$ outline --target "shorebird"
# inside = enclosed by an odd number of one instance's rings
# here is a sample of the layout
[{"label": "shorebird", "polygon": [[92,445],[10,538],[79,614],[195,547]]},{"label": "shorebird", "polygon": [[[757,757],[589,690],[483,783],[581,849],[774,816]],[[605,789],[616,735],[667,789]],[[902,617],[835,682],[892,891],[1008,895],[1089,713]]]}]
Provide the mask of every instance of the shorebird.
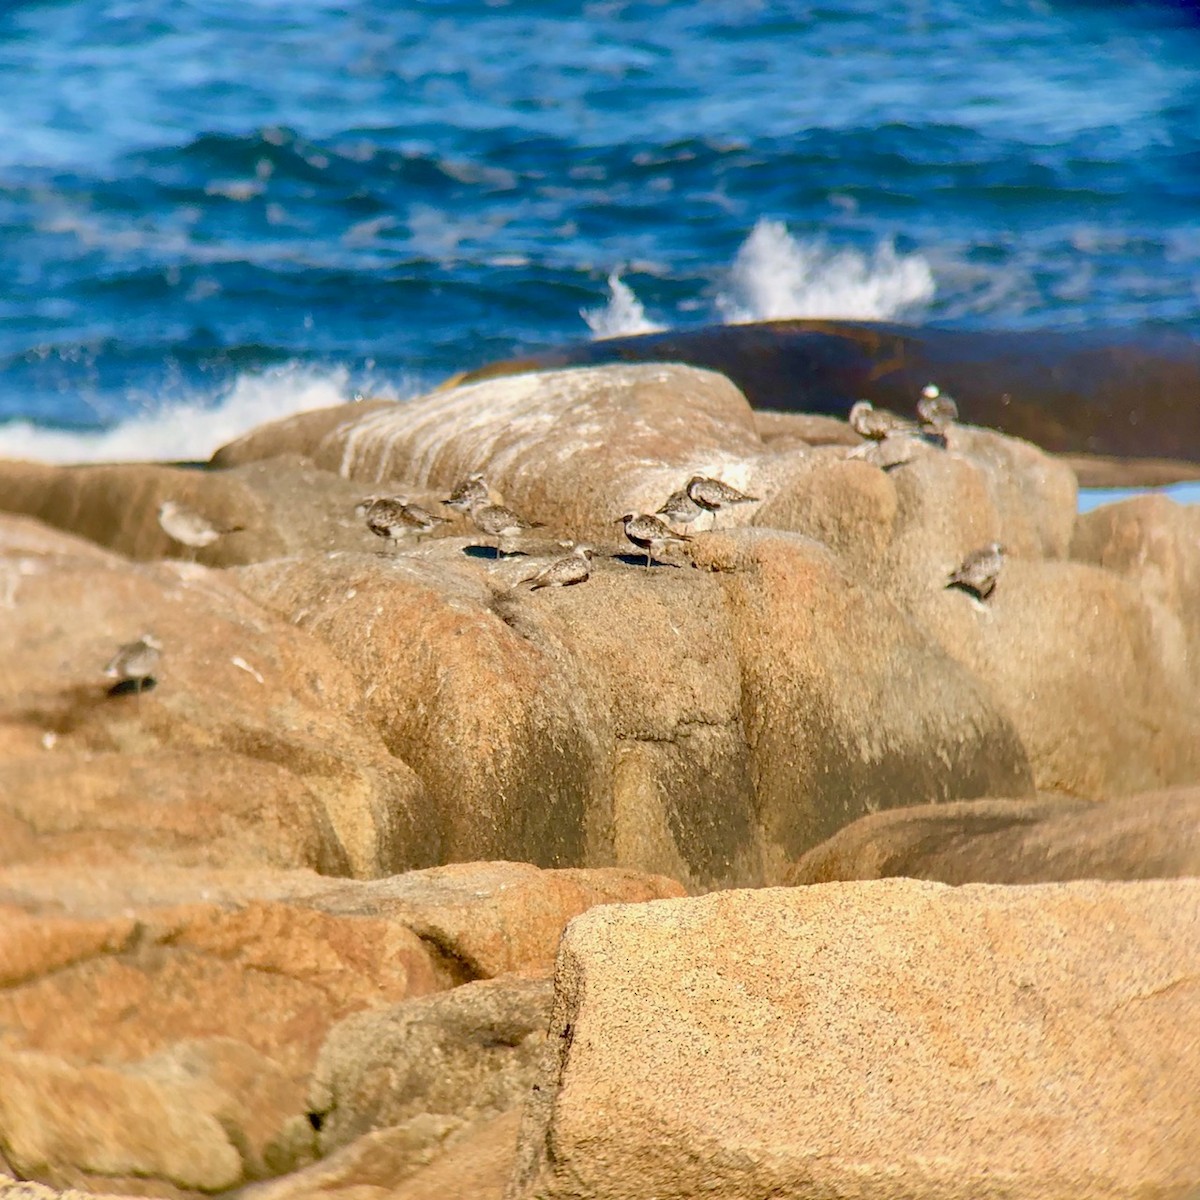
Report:
[{"label": "shorebird", "polygon": [[490,501],[490,494],[482,473],[475,473],[470,475],[456,486],[443,504],[465,515],[476,505],[487,505]]},{"label": "shorebird", "polygon": [[590,576],[590,560],[595,552],[592,546],[580,543],[574,546],[570,554],[551,563],[535,574],[520,581],[523,584],[531,584],[531,591],[546,587],[564,587],[586,582]]},{"label": "shorebird", "polygon": [[658,554],[667,544],[674,543],[681,544],[693,540],[688,535],[675,533],[662,521],[655,516],[646,514],[626,514],[613,523],[623,523],[625,535],[630,542],[646,551],[646,568],[650,566],[652,556]]},{"label": "shorebird", "polygon": [[159,525],[172,539],[194,550],[211,545],[224,535],[242,530],[244,526],[218,526],[200,513],[176,501],[167,500],[160,503],[157,513]]},{"label": "shorebird", "polygon": [[117,680],[109,690],[109,695],[117,695],[132,690],[139,695],[148,683],[152,687],[155,681],[153,674],[161,659],[162,644],[153,634],[145,633],[137,641],[121,645],[103,672],[105,676]]},{"label": "shorebird", "polygon": [[881,439],[865,441],[850,451],[846,457],[850,459],[860,459],[886,472],[911,461],[923,449],[929,449],[913,426],[907,432],[899,431],[889,434]]},{"label": "shorebird", "polygon": [[994,590],[1004,561],[1005,549],[999,542],[993,542],[967,555],[963,562],[950,576],[945,587],[957,587],[972,594],[982,601],[987,599]]},{"label": "shorebird", "polygon": [[507,507],[484,502],[473,505],[470,510],[471,519],[480,532],[496,539],[496,558],[509,552],[504,547],[525,532],[531,529],[544,527],[543,523],[528,521]]},{"label": "shorebird", "polygon": [[760,498],[742,492],[718,480],[697,475],[691,477],[685,487],[687,495],[695,504],[713,514],[713,528],[715,528],[718,510],[725,506],[756,501]]},{"label": "shorebird", "polygon": [[931,383],[925,386],[916,407],[924,432],[944,442],[946,429],[958,420],[958,407],[952,397],[942,393],[937,385]]},{"label": "shorebird", "polygon": [[415,504],[411,504],[396,496],[370,496],[363,499],[356,507],[355,512],[365,520],[368,529],[377,536],[395,541],[409,535],[420,536],[430,532],[439,525],[445,523],[445,519],[435,515]]},{"label": "shorebird", "polygon": [[698,505],[688,494],[686,488],[673,492],[660,508],[656,509],[656,514],[665,518],[666,522],[673,527],[689,525],[699,517],[705,510]]},{"label": "shorebird", "polygon": [[874,441],[881,441],[892,434],[904,431],[912,431],[915,427],[913,423],[885,409],[876,409],[870,401],[862,400],[857,402],[851,407],[848,418],[851,428],[862,437]]}]

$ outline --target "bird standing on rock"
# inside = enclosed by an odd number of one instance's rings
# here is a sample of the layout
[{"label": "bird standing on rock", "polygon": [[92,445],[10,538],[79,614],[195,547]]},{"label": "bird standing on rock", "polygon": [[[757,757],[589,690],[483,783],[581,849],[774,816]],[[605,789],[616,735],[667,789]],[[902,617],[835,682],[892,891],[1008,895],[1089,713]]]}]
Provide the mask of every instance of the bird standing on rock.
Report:
[{"label": "bird standing on rock", "polygon": [[443,504],[465,515],[476,505],[487,505],[490,501],[490,494],[483,475],[475,472],[457,485]]},{"label": "bird standing on rock", "polygon": [[132,690],[139,695],[148,686],[153,687],[155,682],[153,674],[161,659],[162,644],[153,634],[145,633],[139,640],[121,646],[105,668],[104,675],[116,681],[109,690],[109,695],[118,695]]},{"label": "bird standing on rock", "polygon": [[689,496],[686,489],[679,489],[671,494],[661,507],[656,510],[656,514],[664,518],[670,526],[689,525],[705,511]]},{"label": "bird standing on rock", "polygon": [[950,576],[945,586],[959,588],[972,594],[982,601],[987,599],[995,589],[998,577],[1004,563],[1005,549],[999,542],[991,542],[986,546],[969,554],[962,563]]},{"label": "bird standing on rock", "polygon": [[224,535],[242,530],[244,526],[218,526],[198,512],[176,501],[166,500],[159,505],[157,514],[160,527],[174,540],[194,550],[211,545]]},{"label": "bird standing on rock", "polygon": [[590,576],[590,560],[595,552],[592,546],[580,543],[574,546],[570,555],[552,562],[534,575],[521,580],[521,584],[531,584],[531,592],[546,587],[564,587],[586,582]]},{"label": "bird standing on rock", "polygon": [[912,431],[915,427],[913,423],[885,409],[877,409],[870,401],[860,400],[851,407],[848,417],[848,421],[852,429],[860,436],[871,441],[881,441],[893,433]]},{"label": "bird standing on rock", "polygon": [[507,507],[484,502],[473,505],[470,510],[471,519],[480,532],[496,539],[495,556],[498,558],[509,552],[504,547],[522,534],[531,529],[544,527],[543,523],[529,521]]},{"label": "bird standing on rock", "polygon": [[409,535],[418,536],[431,532],[436,526],[445,523],[445,519],[437,516],[417,505],[408,503],[396,496],[370,496],[363,499],[356,507],[356,513],[364,518],[368,529],[377,536],[394,541]]},{"label": "bird standing on rock", "polygon": [[696,475],[690,478],[685,488],[688,497],[701,508],[713,513],[713,529],[716,525],[716,518],[718,510],[725,506],[756,501],[760,498],[742,492],[719,480]]},{"label": "bird standing on rock", "polygon": [[951,396],[942,393],[938,386],[931,383],[922,388],[922,396],[917,405],[917,412],[922,422],[924,432],[944,441],[946,430],[957,421],[959,416],[957,404]]},{"label": "bird standing on rock", "polygon": [[665,523],[654,516],[646,514],[626,514],[616,521],[624,524],[625,535],[630,542],[646,551],[646,568],[650,566],[652,557],[660,552],[666,545],[671,543],[682,544],[693,540],[687,535],[674,533]]}]

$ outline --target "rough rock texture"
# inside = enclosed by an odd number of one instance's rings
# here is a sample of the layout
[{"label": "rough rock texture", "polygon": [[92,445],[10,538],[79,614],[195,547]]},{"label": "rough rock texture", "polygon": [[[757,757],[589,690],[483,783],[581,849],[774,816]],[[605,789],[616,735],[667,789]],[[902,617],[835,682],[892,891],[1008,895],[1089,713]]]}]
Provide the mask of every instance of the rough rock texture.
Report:
[{"label": "rough rock texture", "polygon": [[943,885],[907,880],[715,894],[706,898],[599,910],[572,922],[562,944],[546,1068],[526,1114],[511,1197],[749,1197],[907,1196],[1084,1200],[1187,1196],[1200,1180],[1200,1044],[1179,1034],[1200,1022],[1200,880],[1129,883],[1087,882],[1024,888]]},{"label": "rough rock texture", "polygon": [[759,812],[771,852],[791,855],[818,842],[860,814],[911,802],[914,796],[951,798],[1026,791],[1031,785],[1027,760],[1014,730],[993,707],[985,687],[951,660],[882,594],[856,584],[827,549],[807,538],[755,529],[712,535],[697,552],[697,561],[719,573],[742,666],[743,709]]},{"label": "rough rock texture", "polygon": [[309,1093],[309,1109],[319,1127],[317,1141],[322,1156],[373,1130],[401,1125],[424,1113],[470,1121],[492,1117],[521,1104],[531,1086],[548,1024],[553,988],[549,977],[529,978],[512,975],[466,984],[446,992],[346,1018],[331,1031],[318,1059]]},{"label": "rough rock texture", "polygon": [[969,882],[1019,884],[1086,879],[1140,879],[1200,876],[1200,789],[1192,788],[1094,802],[1068,797],[1045,796],[1030,800],[985,799],[894,810],[862,817],[801,857],[787,875],[787,883],[802,884],[902,876],[960,884]]},{"label": "rough rock texture", "polygon": [[[216,471],[151,464],[111,464],[64,466],[0,461],[0,510],[28,514],[53,527],[75,533],[139,561],[171,557],[217,566],[238,565],[291,554],[378,549],[379,543],[353,512],[365,489],[296,455],[286,454],[281,447],[269,461],[249,463],[238,469]],[[191,549],[170,538],[158,524],[157,509],[165,499],[182,503],[208,518],[215,526],[232,530],[207,547]],[[413,491],[407,498],[435,506],[437,498]],[[350,404],[349,409],[360,417],[371,408]]]},{"label": "rough rock texture", "polygon": [[[331,880],[310,872],[248,872],[169,868],[15,868],[0,872],[0,1140],[13,1169],[46,1181],[128,1191],[128,1180],[143,1177],[152,1189],[217,1190],[303,1164],[316,1152],[308,1111],[309,1078],[330,1028],[349,1015],[440,992],[460,1022],[444,1021],[445,1055],[485,1078],[489,1048],[450,1037],[454,1029],[503,1035],[500,1008],[469,1004],[473,992],[458,983],[506,971],[548,972],[562,925],[594,904],[681,895],[678,884],[621,870],[541,872],[526,864],[461,864],[369,882]],[[407,1144],[415,1170],[473,1115],[491,1115],[514,1102],[522,1079],[502,1062],[492,1102],[468,1104],[443,1070],[430,1070],[428,1095],[413,1101]],[[367,1045],[355,1060],[352,1039],[342,1034],[334,1075],[341,1095],[363,1100],[357,1115],[344,1098],[330,1130],[407,1101],[383,1090]],[[545,1025],[547,985],[520,981],[507,985],[512,1021]]]},{"label": "rough rock texture", "polygon": [[[435,863],[441,853],[434,826],[424,819],[425,791],[412,769],[389,753],[375,730],[358,719],[360,690],[326,646],[261,609],[224,578],[192,564],[136,564],[65,548],[62,553],[2,554],[0,578],[7,579],[0,633],[0,825],[0,864],[36,858],[87,863],[124,859],[312,868],[366,877]],[[108,696],[104,667],[119,645],[154,632],[165,646],[154,689],[142,695]]]},{"label": "rough rock texture", "polygon": [[[425,1116],[366,1134],[320,1161],[275,1181],[251,1186],[240,1193],[242,1200],[318,1200],[329,1196],[355,1200],[501,1200],[511,1171],[521,1117],[520,1107],[469,1125],[455,1118]],[[49,1197],[21,1196],[11,1200],[53,1200]],[[8,1199],[0,1189],[0,1200]]]},{"label": "rough rock texture", "polygon": [[[391,478],[409,480],[415,488],[448,489],[471,472],[486,470],[488,480],[517,510],[565,535],[592,538],[612,537],[612,521],[626,511],[650,511],[694,472],[717,473],[737,487],[748,487],[765,468],[752,412],[741,393],[723,376],[669,363],[549,372],[438,390],[410,402],[377,408],[327,428],[298,430],[303,415],[262,428],[218,451],[213,460],[217,466],[236,465],[277,453],[279,445],[299,450],[321,466],[357,480],[375,482]],[[744,522],[746,514],[727,519]]]},{"label": "rough rock texture", "polygon": [[1076,523],[1071,550],[1072,557],[1118,574],[1137,587],[1143,600],[1149,605],[1166,655],[1192,680],[1200,680],[1200,507],[1179,504],[1161,495],[1146,495],[1103,506],[1081,516]]}]

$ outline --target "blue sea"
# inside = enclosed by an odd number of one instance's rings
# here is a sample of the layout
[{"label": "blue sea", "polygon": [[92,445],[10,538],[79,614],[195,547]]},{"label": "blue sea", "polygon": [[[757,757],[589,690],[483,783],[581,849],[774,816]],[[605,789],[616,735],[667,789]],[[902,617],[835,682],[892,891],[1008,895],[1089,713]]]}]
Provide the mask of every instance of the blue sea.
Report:
[{"label": "blue sea", "polygon": [[0,455],[64,459],[198,457],[261,420],[367,393],[404,397],[483,362],[580,339],[658,328],[800,316],[882,318],[960,328],[1074,330],[1160,326],[1200,336],[1200,22],[1189,5],[1057,0],[873,0],[538,3],[284,3],[279,0],[48,0],[0,5]]}]

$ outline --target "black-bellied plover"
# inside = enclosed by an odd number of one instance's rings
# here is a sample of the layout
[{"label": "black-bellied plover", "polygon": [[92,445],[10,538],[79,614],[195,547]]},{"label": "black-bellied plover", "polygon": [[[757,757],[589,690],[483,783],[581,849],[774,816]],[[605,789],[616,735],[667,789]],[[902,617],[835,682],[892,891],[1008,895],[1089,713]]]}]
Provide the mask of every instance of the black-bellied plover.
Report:
[{"label": "black-bellied plover", "polygon": [[673,492],[662,505],[656,510],[656,514],[664,518],[669,525],[673,527],[689,525],[699,517],[705,510],[692,499],[685,488]]},{"label": "black-bellied plover", "polygon": [[147,686],[153,687],[155,683],[154,673],[161,659],[162,644],[154,635],[147,633],[136,641],[121,645],[105,669],[104,675],[116,681],[108,691],[111,696],[133,691],[139,695]]},{"label": "black-bellied plover", "polygon": [[495,554],[497,558],[510,552],[506,547],[511,546],[515,540],[528,530],[544,527],[543,523],[527,520],[505,506],[487,503],[473,505],[470,510],[471,519],[479,531],[485,535],[496,539]]},{"label": "black-bellied plover", "polygon": [[848,421],[852,429],[863,438],[873,441],[880,441],[892,434],[905,431],[913,431],[915,424],[887,410],[875,408],[870,401],[860,400],[851,407],[848,417]]},{"label": "black-bellied plover", "polygon": [[662,521],[655,516],[646,514],[626,514],[616,520],[624,525],[625,535],[630,542],[646,551],[646,567],[649,567],[653,556],[658,554],[668,543],[682,544],[693,540],[688,535],[675,533]]},{"label": "black-bellied plover", "polygon": [[409,503],[396,496],[370,496],[360,501],[355,510],[365,521],[368,529],[377,536],[396,542],[407,536],[419,537],[430,532],[439,525],[446,523],[445,518],[434,515],[418,505]]},{"label": "black-bellied plover", "polygon": [[167,500],[160,503],[157,513],[159,525],[172,539],[194,550],[209,546],[226,534],[241,531],[244,526],[220,526],[194,510],[176,501]]},{"label": "black-bellied plover", "polygon": [[930,383],[922,389],[921,399],[917,403],[917,413],[922,423],[923,432],[944,443],[947,429],[958,420],[959,414],[957,404],[951,396],[943,393],[937,385]]},{"label": "black-bellied plover", "polygon": [[551,563],[535,574],[520,581],[523,584],[531,584],[531,591],[547,587],[564,587],[586,582],[590,575],[590,560],[595,552],[592,546],[580,543],[574,546],[570,554]]},{"label": "black-bellied plover", "polygon": [[986,600],[994,590],[1004,562],[1005,549],[999,542],[993,542],[967,555],[963,562],[950,576],[945,586],[959,588],[972,594],[980,600]]},{"label": "black-bellied plover", "polygon": [[490,500],[490,493],[482,473],[473,473],[457,485],[443,504],[465,515],[475,506],[488,504]]},{"label": "black-bellied plover", "polygon": [[743,503],[754,502],[760,498],[742,492],[719,480],[696,475],[691,477],[685,487],[688,497],[699,506],[713,514],[713,529],[716,525],[717,513],[721,508]]}]

